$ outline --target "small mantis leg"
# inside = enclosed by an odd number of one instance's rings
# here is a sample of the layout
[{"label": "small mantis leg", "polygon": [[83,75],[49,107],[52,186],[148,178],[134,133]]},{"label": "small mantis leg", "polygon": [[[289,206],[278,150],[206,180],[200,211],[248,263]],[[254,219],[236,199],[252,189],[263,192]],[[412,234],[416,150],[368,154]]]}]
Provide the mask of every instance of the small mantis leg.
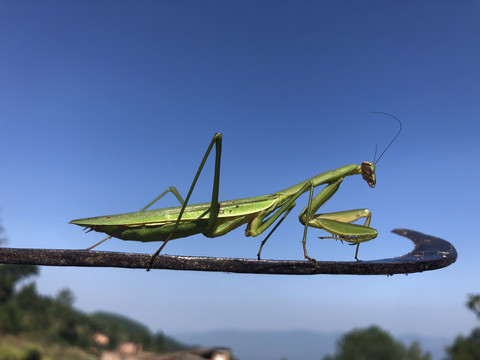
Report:
[{"label": "small mantis leg", "polygon": [[[312,204],[313,204],[313,194],[314,184],[311,182],[307,182],[281,206],[279,210],[266,220],[264,221],[264,217],[260,216],[252,222],[250,232],[251,235],[255,236],[261,233],[281,216],[280,220],[277,223],[262,242],[257,255],[258,259],[260,259],[260,255],[264,245],[268,239],[295,206],[295,200],[306,191],[309,189],[309,201],[307,206],[304,210],[307,214],[307,218],[311,218],[311,213],[314,212]],[[308,223],[305,223],[304,233],[302,240],[305,258],[315,263],[316,265],[316,260],[308,256],[306,248],[306,239],[308,227]]]},{"label": "small mantis leg", "polygon": [[107,237],[103,239],[97,243],[87,248],[86,249],[86,250],[90,250],[96,247],[106,241],[110,239],[111,238],[113,237],[111,236],[107,236]]},{"label": "small mantis leg", "polygon": [[310,187],[314,185],[306,183],[295,193],[288,197],[288,198],[276,212],[266,220],[265,219],[271,212],[260,213],[256,218],[254,218],[248,226],[246,232],[246,236],[257,236],[261,234],[275,222],[279,218],[280,218],[279,222],[273,228],[262,242],[259,251],[257,255],[258,259],[260,259],[261,250],[268,239],[286,217],[295,205],[295,200],[306,191]]},{"label": "small mantis leg", "polygon": [[[177,189],[175,187],[171,186],[163,192],[148,204],[139,211],[141,212],[147,210],[147,209],[169,192],[172,192],[182,205],[183,205],[184,201]],[[90,250],[96,247],[106,241],[113,237],[111,236],[107,236],[107,237],[103,239],[99,242],[87,248],[86,250]]]},{"label": "small mantis leg", "polygon": [[222,138],[222,134],[216,133],[211,141],[197,171],[187,195],[183,203],[177,219],[173,228],[168,237],[164,241],[160,248],[152,255],[148,263],[147,271],[149,270],[154,260],[160,253],[170,239],[171,240],[178,228],[181,219],[198,179],[203,168],[214,145],[215,145],[216,149],[213,190],[212,191],[212,197],[209,214],[209,217],[206,235],[213,232],[217,222],[218,216],[219,204],[218,200],[219,190],[220,166]]},{"label": "small mantis leg", "polygon": [[262,259],[261,258],[261,252],[265,243],[272,234],[278,227],[290,212],[293,209],[294,205],[292,205],[283,215],[281,218],[261,243],[257,256],[258,260]]},{"label": "small mantis leg", "polygon": [[181,196],[177,189],[175,187],[171,186],[163,192],[148,204],[139,211],[144,211],[146,210],[155,203],[159,200],[165,195],[169,192],[171,192],[179,201],[181,205],[183,205],[185,201],[184,200]]},{"label": "small mantis leg", "polygon": [[[308,222],[305,222],[304,235],[303,233],[302,243],[304,254],[304,258],[310,261],[314,261],[315,267],[317,266],[317,262],[316,259],[310,257],[308,254],[306,247],[306,239],[308,227]],[[309,195],[309,200],[306,209],[306,213],[307,219],[311,219],[312,208],[313,188],[314,190],[313,183],[310,188]]]}]

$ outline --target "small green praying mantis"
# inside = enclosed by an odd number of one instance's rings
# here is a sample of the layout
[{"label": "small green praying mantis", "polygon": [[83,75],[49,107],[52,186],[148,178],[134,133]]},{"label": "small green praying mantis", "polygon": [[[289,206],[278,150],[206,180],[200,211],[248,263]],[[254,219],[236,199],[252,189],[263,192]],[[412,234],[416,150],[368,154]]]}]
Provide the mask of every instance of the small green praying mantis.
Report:
[{"label": "small green praying mantis", "polygon": [[[402,124],[398,118],[386,113],[378,112],[396,119],[400,126],[399,130],[378,158],[373,163],[365,161],[360,165],[348,165],[322,173],[288,188],[268,195],[218,202],[219,188],[222,134],[216,133],[210,143],[197,171],[185,200],[181,196],[175,187],[170,187],[139,211],[123,214],[102,216],[72,220],[70,223],[82,226],[87,229],[105,233],[109,236],[87,249],[91,249],[113,237],[121,239],[146,242],[155,241],[163,241],[162,245],[151,257],[148,264],[148,270],[156,257],[170,240],[186,237],[199,233],[211,238],[224,235],[242,225],[247,224],[245,235],[255,237],[263,233],[279,219],[272,229],[261,243],[257,256],[260,259],[262,249],[268,239],[295,206],[295,200],[304,193],[309,192],[308,204],[300,213],[299,220],[304,226],[302,242],[304,258],[316,263],[308,254],[306,246],[307,228],[312,227],[325,230],[332,235],[318,238],[342,240],[356,246],[355,258],[358,262],[358,250],[360,243],[374,239],[378,233],[376,229],[370,227],[371,213],[369,209],[359,209],[317,214],[316,211],[336,193],[345,177],[360,174],[372,189],[376,185],[375,165],[402,131]],[[191,205],[188,202],[207,159],[214,145],[216,150],[213,188],[211,202]],[[182,206],[151,210],[146,210],[169,192],[174,194]],[[326,185],[317,195],[313,196],[314,187]],[[362,218],[366,219],[363,225],[352,223]]]}]

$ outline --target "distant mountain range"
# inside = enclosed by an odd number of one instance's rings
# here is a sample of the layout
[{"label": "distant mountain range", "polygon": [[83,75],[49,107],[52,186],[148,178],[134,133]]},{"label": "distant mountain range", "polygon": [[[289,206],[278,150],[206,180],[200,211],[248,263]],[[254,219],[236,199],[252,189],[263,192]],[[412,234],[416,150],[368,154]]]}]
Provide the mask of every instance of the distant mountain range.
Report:
[{"label": "distant mountain range", "polygon": [[[204,346],[225,346],[231,349],[235,357],[241,360],[279,360],[283,359],[294,360],[300,360],[311,359],[320,360],[326,355],[334,353],[336,341],[343,333],[326,333],[296,330],[292,331],[250,331],[226,330],[192,333],[178,333],[170,334],[177,340],[190,345],[196,344]],[[394,336],[394,338],[408,345],[414,341],[418,341],[423,351],[430,351],[433,360],[440,360],[445,357],[444,347],[453,344],[453,339],[434,338],[416,335]]]}]

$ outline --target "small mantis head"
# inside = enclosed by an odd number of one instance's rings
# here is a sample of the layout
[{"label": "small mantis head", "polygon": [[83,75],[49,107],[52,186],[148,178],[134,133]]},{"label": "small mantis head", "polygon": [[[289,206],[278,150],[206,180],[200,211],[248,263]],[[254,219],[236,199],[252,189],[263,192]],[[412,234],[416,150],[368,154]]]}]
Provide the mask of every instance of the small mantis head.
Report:
[{"label": "small mantis head", "polygon": [[361,170],[361,173],[362,177],[368,184],[371,188],[374,188],[376,184],[375,168],[375,164],[368,162],[364,161],[366,162],[362,162],[360,170]]},{"label": "small mantis head", "polygon": [[399,135],[402,130],[402,124],[400,120],[396,117],[390,114],[382,112],[371,112],[375,113],[389,116],[397,121],[399,125],[399,129],[397,133],[386,147],[378,158],[376,156],[376,147],[375,149],[374,162],[363,162],[361,165],[361,173],[363,178],[368,184],[372,188],[374,188],[376,184],[375,165],[380,159],[386,151],[389,148]]}]

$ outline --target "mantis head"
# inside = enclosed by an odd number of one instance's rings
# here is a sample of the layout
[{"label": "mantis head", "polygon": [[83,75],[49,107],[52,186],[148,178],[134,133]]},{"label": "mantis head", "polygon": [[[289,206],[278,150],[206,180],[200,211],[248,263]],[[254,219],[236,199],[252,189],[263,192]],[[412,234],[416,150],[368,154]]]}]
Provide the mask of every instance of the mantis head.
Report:
[{"label": "mantis head", "polygon": [[375,164],[368,162],[364,161],[366,162],[362,162],[361,167],[361,174],[363,178],[368,184],[371,188],[374,188],[376,184],[375,168]]},{"label": "mantis head", "polygon": [[376,184],[375,166],[386,151],[392,144],[400,134],[402,130],[402,124],[400,120],[396,117],[390,114],[382,112],[371,112],[375,113],[389,116],[397,121],[399,125],[399,129],[397,133],[383,151],[378,158],[376,156],[377,152],[377,148],[375,148],[374,162],[363,162],[361,165],[361,169],[360,171],[364,180],[366,181],[371,188],[374,188]]}]

